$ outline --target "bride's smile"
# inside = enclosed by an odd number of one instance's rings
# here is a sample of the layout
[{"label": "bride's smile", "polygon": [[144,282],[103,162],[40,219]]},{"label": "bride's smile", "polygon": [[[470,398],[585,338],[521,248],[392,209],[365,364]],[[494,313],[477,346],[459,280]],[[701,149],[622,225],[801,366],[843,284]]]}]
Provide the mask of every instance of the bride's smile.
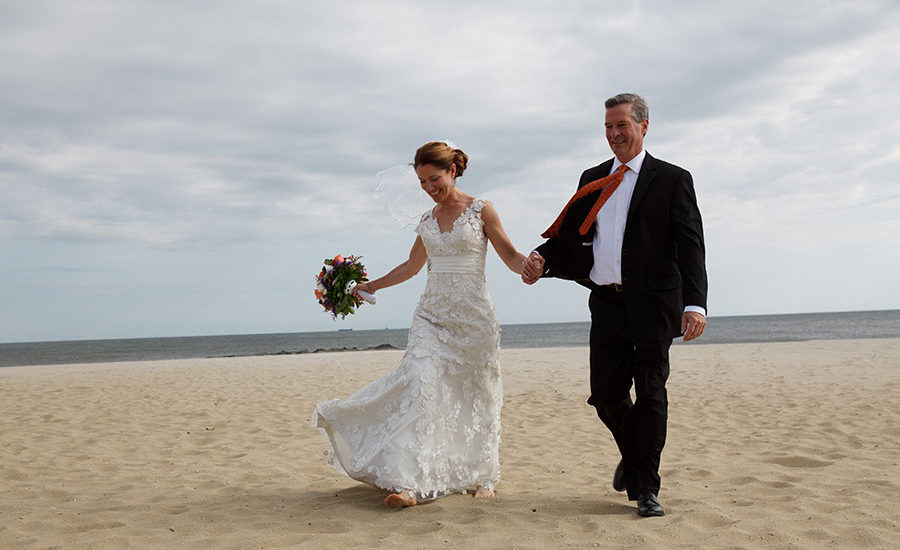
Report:
[{"label": "bride's smile", "polygon": [[427,164],[416,167],[416,171],[422,188],[435,202],[439,203],[453,196],[453,191],[455,187],[455,175],[456,171],[453,165],[449,170],[442,169],[433,165]]}]

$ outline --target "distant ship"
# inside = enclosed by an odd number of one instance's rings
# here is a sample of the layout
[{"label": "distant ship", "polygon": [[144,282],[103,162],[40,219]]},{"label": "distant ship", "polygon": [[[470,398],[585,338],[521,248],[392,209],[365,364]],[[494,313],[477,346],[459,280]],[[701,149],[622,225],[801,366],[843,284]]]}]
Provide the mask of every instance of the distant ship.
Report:
[{"label": "distant ship", "polygon": [[348,332],[354,330],[351,328],[342,328],[337,330],[340,332]]}]

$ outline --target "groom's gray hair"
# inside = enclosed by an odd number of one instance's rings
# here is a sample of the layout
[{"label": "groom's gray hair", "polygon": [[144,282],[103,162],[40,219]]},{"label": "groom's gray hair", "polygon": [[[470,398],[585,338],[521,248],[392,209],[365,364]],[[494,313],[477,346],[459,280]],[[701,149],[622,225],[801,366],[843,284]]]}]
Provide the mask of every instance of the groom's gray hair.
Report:
[{"label": "groom's gray hair", "polygon": [[632,116],[636,123],[640,123],[649,118],[649,108],[646,100],[637,94],[631,93],[620,93],[606,100],[605,104],[606,110],[616,106],[624,104],[632,104]]}]

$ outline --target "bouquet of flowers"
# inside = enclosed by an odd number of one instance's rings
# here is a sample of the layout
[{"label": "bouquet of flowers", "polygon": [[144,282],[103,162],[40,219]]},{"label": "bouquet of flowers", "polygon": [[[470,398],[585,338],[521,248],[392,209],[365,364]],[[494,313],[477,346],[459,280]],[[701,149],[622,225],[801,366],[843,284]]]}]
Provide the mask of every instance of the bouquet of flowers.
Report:
[{"label": "bouquet of flowers", "polygon": [[367,294],[361,298],[353,295],[353,288],[359,283],[368,281],[364,265],[359,260],[360,258],[352,255],[346,258],[338,255],[331,259],[325,259],[323,268],[316,278],[317,282],[315,291],[315,295],[318,302],[326,311],[330,311],[335,319],[339,314],[343,318],[354,313],[364,300],[374,304],[374,296]]}]

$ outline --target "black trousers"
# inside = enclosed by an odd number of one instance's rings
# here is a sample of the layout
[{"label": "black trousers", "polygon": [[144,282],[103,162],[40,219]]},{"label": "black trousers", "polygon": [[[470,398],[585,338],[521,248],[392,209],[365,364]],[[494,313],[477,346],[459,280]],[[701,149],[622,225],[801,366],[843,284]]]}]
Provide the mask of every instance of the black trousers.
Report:
[{"label": "black trousers", "polygon": [[[665,384],[669,374],[669,351],[672,341],[648,342],[638,340],[629,324],[625,309],[623,294],[612,289],[598,287],[591,292],[589,302],[592,320],[590,338],[590,377],[591,395],[587,402],[595,407],[598,415],[613,435],[622,457],[628,498],[635,501],[645,490],[658,494],[660,489],[659,464],[666,437],[667,411],[668,400]],[[630,397],[632,385],[635,390],[635,401]]]}]

